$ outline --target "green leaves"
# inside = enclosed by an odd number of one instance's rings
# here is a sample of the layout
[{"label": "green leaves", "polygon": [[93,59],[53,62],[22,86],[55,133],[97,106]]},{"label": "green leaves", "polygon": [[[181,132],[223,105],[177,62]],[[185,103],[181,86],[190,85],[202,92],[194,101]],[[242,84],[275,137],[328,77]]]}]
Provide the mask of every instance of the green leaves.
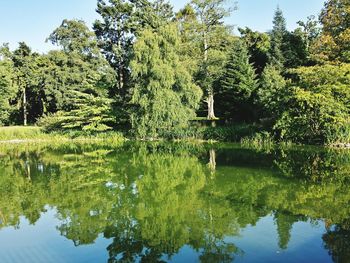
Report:
[{"label": "green leaves", "polygon": [[264,70],[262,74],[257,92],[256,103],[262,108],[263,112],[261,115],[264,117],[270,117],[274,118],[278,117],[280,112],[284,109],[282,109],[283,102],[286,98],[286,86],[287,82],[281,75],[280,71],[272,65],[267,65]]},{"label": "green leaves", "polygon": [[84,21],[80,20],[70,20],[64,19],[61,25],[51,33],[47,41],[50,41],[52,44],[57,45],[62,47],[64,51],[69,53],[74,52],[78,52],[79,54],[83,54],[87,56],[93,56],[98,54],[97,43],[94,33],[89,30]]},{"label": "green leaves", "polygon": [[314,55],[316,59],[322,62],[343,62],[350,63],[350,49],[349,45],[350,39],[350,2],[347,0],[328,0],[325,4],[320,16],[320,21],[323,26],[321,36],[316,42],[313,47],[314,51]]},{"label": "green leaves", "polygon": [[16,85],[14,85],[13,81],[15,72],[14,71],[13,62],[9,59],[10,53],[8,47],[4,46],[0,48],[0,125],[9,124],[10,121],[9,118],[12,113],[16,108],[9,102],[15,98],[17,93],[17,89]]},{"label": "green leaves", "polygon": [[340,66],[333,66],[329,65],[304,68],[297,69],[292,72],[297,74],[298,86],[290,89],[290,96],[286,103],[285,111],[275,128],[280,131],[282,137],[295,141],[307,143],[328,144],[339,142],[346,142],[350,141],[350,114],[350,105],[349,100],[350,96],[349,81],[349,65],[345,64]]},{"label": "green leaves", "polygon": [[113,125],[115,125],[115,119],[112,113],[111,106],[112,100],[104,98],[99,98],[92,95],[87,94],[74,91],[75,97],[76,95],[74,108],[68,111],[59,111],[56,113],[43,117],[38,123],[41,126],[47,131],[64,130],[81,130],[91,132],[100,132],[110,130],[112,129]]},{"label": "green leaves", "polygon": [[134,57],[131,63],[132,76],[135,83],[132,93],[132,98],[131,102],[133,107],[130,113],[132,126],[135,135],[142,138],[149,137],[157,137],[174,129],[182,129],[187,127],[188,120],[195,116],[195,110],[198,106],[199,101],[201,97],[201,92],[199,88],[193,84],[192,79],[180,60],[178,53],[179,43],[179,37],[175,25],[167,25],[155,31],[147,29],[142,32],[134,46]]},{"label": "green leaves", "polygon": [[252,65],[249,61],[249,54],[246,45],[241,40],[237,40],[233,45],[230,53],[228,61],[224,69],[224,73],[220,81],[220,88],[217,96],[219,100],[218,103],[221,108],[221,115],[229,119],[232,118],[234,119],[241,118],[245,119],[250,117],[248,111],[247,107],[251,102],[253,92],[257,89],[257,81],[255,71]]}]

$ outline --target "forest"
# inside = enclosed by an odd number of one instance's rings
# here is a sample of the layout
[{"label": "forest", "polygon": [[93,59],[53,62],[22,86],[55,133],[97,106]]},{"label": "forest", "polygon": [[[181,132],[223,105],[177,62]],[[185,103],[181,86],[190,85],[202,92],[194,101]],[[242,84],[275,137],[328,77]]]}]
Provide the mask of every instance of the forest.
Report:
[{"label": "forest", "polygon": [[6,42],[0,46],[0,126],[39,126],[44,132],[78,132],[94,134],[116,131],[133,138],[144,139],[167,138],[176,139],[189,138],[237,141],[247,138],[254,140],[329,145],[350,143],[350,0],[327,0],[319,14],[311,15],[298,23],[296,29],[289,31],[282,11],[278,6],[272,19],[273,27],[267,32],[260,32],[247,28],[235,28],[225,22],[227,17],[235,14],[239,4],[224,0],[193,0],[176,13],[170,3],[165,0],[97,0],[96,12],[100,15],[91,29],[82,20],[64,20],[46,39],[57,48],[43,54],[35,53],[24,41],[13,51]]}]

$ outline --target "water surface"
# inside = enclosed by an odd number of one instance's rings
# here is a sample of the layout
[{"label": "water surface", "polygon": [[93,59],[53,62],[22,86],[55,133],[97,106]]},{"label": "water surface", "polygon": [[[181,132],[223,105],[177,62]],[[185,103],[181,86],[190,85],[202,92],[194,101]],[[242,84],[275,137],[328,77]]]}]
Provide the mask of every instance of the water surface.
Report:
[{"label": "water surface", "polygon": [[200,145],[173,143],[126,143],[122,145],[85,145],[0,146],[0,262],[224,262],[350,262],[350,152],[317,148],[257,149],[245,149],[235,145]]}]

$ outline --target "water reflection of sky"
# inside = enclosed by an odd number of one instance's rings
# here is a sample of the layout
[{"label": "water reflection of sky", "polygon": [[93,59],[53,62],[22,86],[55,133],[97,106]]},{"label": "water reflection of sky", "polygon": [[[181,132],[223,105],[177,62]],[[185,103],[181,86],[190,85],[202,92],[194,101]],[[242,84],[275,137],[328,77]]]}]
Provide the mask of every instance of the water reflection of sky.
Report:
[{"label": "water reflection of sky", "polygon": [[[111,243],[111,239],[107,239],[101,234],[93,244],[78,246],[74,246],[73,242],[60,235],[56,228],[61,222],[56,216],[57,211],[47,207],[47,212],[42,213],[41,217],[34,225],[30,225],[28,221],[22,217],[18,229],[11,227],[0,230],[0,254],[1,262],[8,263],[17,263],[60,262],[64,263],[77,262],[106,262],[108,257],[106,248]],[[321,236],[325,233],[325,226],[322,221],[318,221],[318,226],[310,222],[311,221],[294,223],[291,233],[291,237],[287,249],[283,250],[278,246],[278,234],[276,230],[276,224],[273,215],[269,215],[260,219],[255,226],[250,225],[245,228],[241,229],[239,236],[228,236],[223,240],[228,244],[233,243],[242,251],[233,257],[235,262],[282,262],[286,263],[293,262],[332,262],[332,259],[324,248]],[[185,245],[180,249],[178,253],[169,258],[166,254],[161,260],[181,263],[184,262],[197,262],[202,251],[196,251],[190,245]]]},{"label": "water reflection of sky", "polygon": [[113,148],[93,146],[66,148],[35,148],[22,151],[10,148],[0,161],[0,262],[65,262],[117,262],[127,259],[138,262],[157,262],[161,260],[168,262],[284,262],[343,262],[350,253],[349,228],[349,207],[343,205],[350,201],[348,164],[350,153],[312,149],[254,150],[228,146],[222,148],[182,146],[178,149],[168,144],[144,144]]}]

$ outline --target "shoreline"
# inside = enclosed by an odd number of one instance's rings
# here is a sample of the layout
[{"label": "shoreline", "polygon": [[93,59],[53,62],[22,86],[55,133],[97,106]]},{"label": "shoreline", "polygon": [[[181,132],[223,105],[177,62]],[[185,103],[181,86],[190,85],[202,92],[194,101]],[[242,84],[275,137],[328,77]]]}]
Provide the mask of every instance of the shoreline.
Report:
[{"label": "shoreline", "polygon": [[[15,144],[38,143],[55,143],[60,142],[64,143],[69,142],[97,142],[112,141],[116,142],[116,141],[120,142],[131,141],[150,142],[161,141],[184,142],[207,143],[211,144],[216,143],[222,143],[243,144],[239,142],[221,141],[213,140],[193,139],[189,138],[185,139],[177,139],[173,140],[159,139],[131,139],[124,137],[117,140],[113,138],[104,137],[104,138],[93,137],[81,138],[71,138],[63,136],[58,137],[54,138],[36,139],[16,139],[0,140],[0,144]],[[318,145],[296,144],[299,146],[315,146],[335,149],[346,150],[350,150],[350,143],[335,143],[337,144],[322,145]],[[274,146],[280,145],[279,143],[275,143]]]}]

